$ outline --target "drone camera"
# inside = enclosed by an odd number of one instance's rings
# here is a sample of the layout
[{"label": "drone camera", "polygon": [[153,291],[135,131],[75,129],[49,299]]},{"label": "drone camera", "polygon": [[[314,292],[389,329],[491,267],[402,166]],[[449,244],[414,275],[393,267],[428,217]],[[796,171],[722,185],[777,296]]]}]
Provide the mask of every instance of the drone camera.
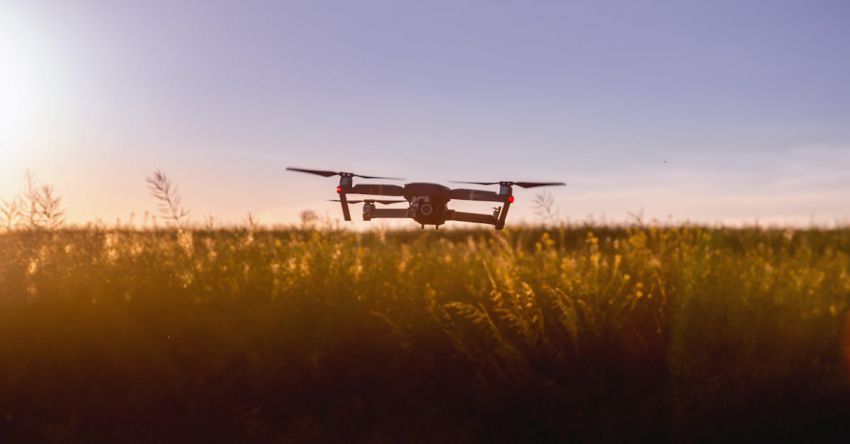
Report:
[{"label": "drone camera", "polygon": [[434,213],[433,212],[434,210],[431,204],[427,203],[422,203],[419,207],[419,212],[424,216],[429,216]]},{"label": "drone camera", "polygon": [[434,208],[430,201],[430,196],[418,196],[411,199],[414,203],[411,207],[414,213],[423,216],[427,217],[431,216],[434,212]]}]

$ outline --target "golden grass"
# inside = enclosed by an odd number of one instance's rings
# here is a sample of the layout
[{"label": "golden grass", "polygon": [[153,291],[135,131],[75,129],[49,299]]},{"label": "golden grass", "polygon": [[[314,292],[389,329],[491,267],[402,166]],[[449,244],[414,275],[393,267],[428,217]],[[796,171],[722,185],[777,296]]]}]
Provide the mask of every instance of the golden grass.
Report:
[{"label": "golden grass", "polygon": [[713,229],[698,226],[617,228],[600,226],[476,231],[355,233],[333,230],[244,230],[188,231],[77,230],[17,232],[0,235],[0,440],[42,441],[93,440],[340,440],[393,441],[418,436],[425,440],[583,440],[800,437],[820,432],[847,433],[850,393],[841,340],[850,301],[850,230]]}]

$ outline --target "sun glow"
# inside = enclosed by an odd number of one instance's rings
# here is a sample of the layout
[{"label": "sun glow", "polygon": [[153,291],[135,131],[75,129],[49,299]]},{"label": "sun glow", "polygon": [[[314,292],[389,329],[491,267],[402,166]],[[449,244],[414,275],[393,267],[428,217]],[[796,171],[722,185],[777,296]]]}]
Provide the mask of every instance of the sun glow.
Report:
[{"label": "sun glow", "polygon": [[61,67],[49,43],[47,33],[38,26],[19,15],[5,11],[0,16],[0,175],[17,175],[26,166],[28,147],[35,136],[41,137],[44,130],[46,119],[53,114],[57,106],[57,86],[55,79]]}]

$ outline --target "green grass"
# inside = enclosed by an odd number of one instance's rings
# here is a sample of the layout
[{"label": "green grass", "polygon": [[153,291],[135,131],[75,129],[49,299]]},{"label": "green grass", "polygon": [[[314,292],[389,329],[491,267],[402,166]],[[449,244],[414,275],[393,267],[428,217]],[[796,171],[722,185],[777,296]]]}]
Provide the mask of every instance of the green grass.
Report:
[{"label": "green grass", "polygon": [[805,438],[832,432],[850,436],[850,380],[845,333],[850,295],[850,229],[814,230],[729,229],[693,227],[600,227],[520,228],[503,232],[475,231],[356,233],[332,230],[250,231],[159,231],[77,230],[0,233],[0,441],[292,441],[463,441],[613,440],[651,438],[655,440]]}]

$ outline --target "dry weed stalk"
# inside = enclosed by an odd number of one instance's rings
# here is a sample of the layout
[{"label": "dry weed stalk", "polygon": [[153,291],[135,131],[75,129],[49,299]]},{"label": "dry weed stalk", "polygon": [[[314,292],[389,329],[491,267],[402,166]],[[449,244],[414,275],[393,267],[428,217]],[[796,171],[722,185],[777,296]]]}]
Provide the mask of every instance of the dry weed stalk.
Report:
[{"label": "dry weed stalk", "polygon": [[250,231],[257,231],[261,224],[259,219],[256,215],[249,211],[245,219],[245,223],[249,230]]},{"label": "dry weed stalk", "polygon": [[547,223],[552,224],[557,223],[560,218],[560,209],[556,208],[554,204],[554,197],[550,192],[545,191],[535,195],[534,202],[534,213],[542,220]]},{"label": "dry weed stalk", "polygon": [[23,214],[24,202],[20,196],[17,196],[9,201],[3,199],[0,203],[0,226],[6,231],[10,231],[20,226],[23,222],[24,212]]},{"label": "dry weed stalk", "polygon": [[26,175],[26,187],[22,197],[18,199],[21,204],[19,211],[20,218],[24,219],[28,228],[33,229],[54,229],[59,227],[64,223],[65,211],[61,206],[61,196],[57,195],[52,185],[38,185],[35,177],[32,172],[28,171]]},{"label": "dry weed stalk", "polygon": [[181,198],[177,186],[173,185],[171,181],[163,171],[159,170],[155,170],[152,176],[146,178],[151,195],[159,201],[159,210],[162,215],[179,229],[184,228],[188,221],[189,211],[181,205]]}]

